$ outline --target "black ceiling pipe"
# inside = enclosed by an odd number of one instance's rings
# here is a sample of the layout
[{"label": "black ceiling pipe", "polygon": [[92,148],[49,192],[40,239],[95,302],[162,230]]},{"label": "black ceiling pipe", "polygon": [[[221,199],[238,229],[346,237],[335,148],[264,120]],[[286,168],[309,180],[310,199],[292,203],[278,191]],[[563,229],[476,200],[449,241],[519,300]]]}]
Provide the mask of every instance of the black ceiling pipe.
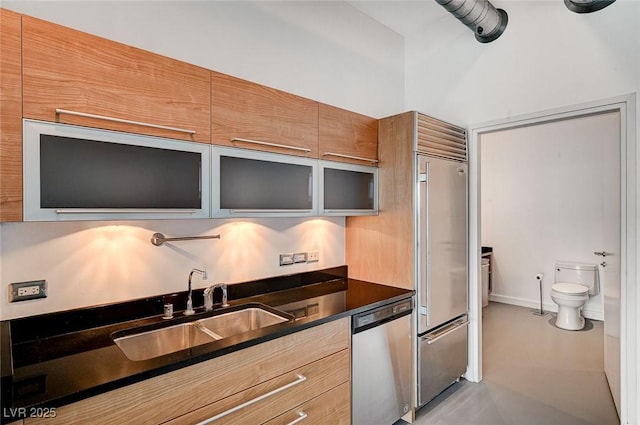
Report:
[{"label": "black ceiling pipe", "polygon": [[590,13],[604,8],[615,2],[615,0],[564,0],[566,7],[570,10],[577,13]]},{"label": "black ceiling pipe", "polygon": [[488,43],[498,38],[504,31],[508,22],[508,15],[504,10],[495,8],[488,0],[435,0],[474,32],[476,39],[482,43]]}]

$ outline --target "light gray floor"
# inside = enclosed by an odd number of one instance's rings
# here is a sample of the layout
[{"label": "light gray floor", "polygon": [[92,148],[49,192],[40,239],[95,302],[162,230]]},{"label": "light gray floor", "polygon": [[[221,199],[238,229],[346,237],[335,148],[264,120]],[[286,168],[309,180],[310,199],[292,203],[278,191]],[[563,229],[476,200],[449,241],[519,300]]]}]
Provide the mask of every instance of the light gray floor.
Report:
[{"label": "light gray floor", "polygon": [[554,315],[534,316],[531,309],[491,302],[483,311],[483,381],[476,384],[464,380],[453,386],[417,412],[415,424],[420,425],[611,425],[620,424],[608,387],[603,368],[603,322],[589,320],[583,331],[565,331],[553,326]]}]

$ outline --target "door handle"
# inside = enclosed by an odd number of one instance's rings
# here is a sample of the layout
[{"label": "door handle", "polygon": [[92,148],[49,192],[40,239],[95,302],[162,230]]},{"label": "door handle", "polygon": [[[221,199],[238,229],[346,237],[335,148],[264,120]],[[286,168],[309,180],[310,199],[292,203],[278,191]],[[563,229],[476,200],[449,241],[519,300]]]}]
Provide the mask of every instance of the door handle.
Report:
[{"label": "door handle", "polygon": [[604,252],[606,251],[603,251],[599,252],[594,252],[595,255],[604,257],[608,256],[612,256],[613,254],[614,253]]}]

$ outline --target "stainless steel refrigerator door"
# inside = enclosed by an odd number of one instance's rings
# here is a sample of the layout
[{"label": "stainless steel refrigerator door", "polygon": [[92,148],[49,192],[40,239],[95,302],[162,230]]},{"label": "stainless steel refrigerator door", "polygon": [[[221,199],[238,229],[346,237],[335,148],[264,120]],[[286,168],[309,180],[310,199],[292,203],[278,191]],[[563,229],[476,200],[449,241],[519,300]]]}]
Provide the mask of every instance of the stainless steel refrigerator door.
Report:
[{"label": "stainless steel refrigerator door", "polygon": [[467,363],[467,328],[468,322],[465,316],[432,332],[419,337],[418,348],[418,405],[421,406],[427,403],[460,377],[466,371]]},{"label": "stainless steel refrigerator door", "polygon": [[353,335],[352,340],[352,425],[388,425],[394,423],[409,411],[412,404],[412,336],[410,321],[411,316],[407,315],[384,324]]},{"label": "stainless steel refrigerator door", "polygon": [[418,160],[419,177],[417,195],[419,207],[418,225],[419,233],[417,252],[419,272],[418,301],[418,333],[422,333],[467,312],[468,302],[467,195],[467,164],[459,162],[419,155]]}]

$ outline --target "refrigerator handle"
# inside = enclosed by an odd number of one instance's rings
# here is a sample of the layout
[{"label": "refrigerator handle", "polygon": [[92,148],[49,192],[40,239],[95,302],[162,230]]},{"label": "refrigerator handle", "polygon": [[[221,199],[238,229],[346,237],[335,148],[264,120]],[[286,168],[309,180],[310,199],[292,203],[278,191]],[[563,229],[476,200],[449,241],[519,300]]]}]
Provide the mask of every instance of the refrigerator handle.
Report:
[{"label": "refrigerator handle", "polygon": [[460,319],[442,328],[435,332],[426,335],[421,338],[421,341],[427,342],[427,344],[431,344],[451,333],[461,327],[468,325],[468,321],[465,317],[465,319]]},{"label": "refrigerator handle", "polygon": [[418,297],[418,311],[421,316],[425,316],[426,322],[424,326],[429,326],[428,312],[430,285],[427,256],[428,254],[428,215],[427,211],[428,193],[429,189],[428,184],[428,164],[424,163],[419,165],[421,170],[424,165],[424,172],[419,172],[418,179],[417,202],[419,214],[419,239],[418,256],[417,260],[420,267]]}]

